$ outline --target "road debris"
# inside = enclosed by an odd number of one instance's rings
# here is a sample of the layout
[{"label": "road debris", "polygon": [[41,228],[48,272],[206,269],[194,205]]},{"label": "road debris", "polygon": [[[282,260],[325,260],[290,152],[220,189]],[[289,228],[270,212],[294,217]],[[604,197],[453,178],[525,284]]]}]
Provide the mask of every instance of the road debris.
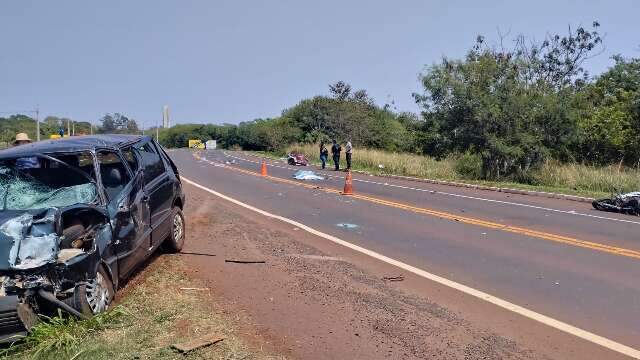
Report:
[{"label": "road debris", "polygon": [[[592,206],[597,210],[623,213],[631,215],[640,215],[640,192],[632,192],[624,194],[622,193],[617,194],[610,198],[597,199],[592,202]],[[568,212],[571,213],[575,213],[575,209]]]},{"label": "road debris", "polygon": [[214,257],[217,255],[208,253],[189,252],[182,251],[178,254],[182,255],[186,255],[203,256],[207,256]]},{"label": "road debris", "polygon": [[267,262],[264,260],[249,260],[231,259],[225,259],[225,262],[228,263],[248,264],[262,264]]},{"label": "road debris", "polygon": [[344,259],[337,257],[321,255],[317,255],[297,254],[287,254],[286,256],[297,258],[309,259],[327,261],[344,261]]},{"label": "road debris", "polygon": [[336,226],[348,229],[354,229],[360,227],[356,224],[346,223],[337,223]]},{"label": "road debris", "polygon": [[172,348],[184,354],[200,348],[214,344],[224,340],[223,338],[219,337],[214,334],[208,334],[188,342],[176,344],[171,345]]},{"label": "road debris", "polygon": [[180,290],[187,291],[210,291],[210,289],[208,288],[203,288],[185,287],[181,287]]},{"label": "road debris", "polygon": [[291,152],[293,153],[289,153],[287,157],[287,161],[288,165],[297,166],[308,166],[309,162],[305,155],[301,153]]},{"label": "road debris", "polygon": [[317,175],[317,174],[310,170],[301,170],[296,172],[293,176],[295,179],[300,180],[325,180],[325,178],[321,176]]},{"label": "road debris", "polygon": [[388,281],[395,282],[404,281],[404,277],[401,275],[397,275],[399,276],[386,276],[382,278],[383,280]]}]

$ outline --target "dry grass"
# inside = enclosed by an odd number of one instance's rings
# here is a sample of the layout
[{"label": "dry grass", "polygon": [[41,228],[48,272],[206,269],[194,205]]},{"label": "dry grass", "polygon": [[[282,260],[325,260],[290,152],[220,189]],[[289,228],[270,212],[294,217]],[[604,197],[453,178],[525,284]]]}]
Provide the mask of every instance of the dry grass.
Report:
[{"label": "dry grass", "polygon": [[[365,170],[400,175],[422,177],[427,178],[453,180],[457,178],[454,168],[454,161],[450,160],[437,161],[430,157],[416,155],[405,153],[393,153],[384,151],[368,149],[354,149],[352,160],[352,168],[360,170]],[[319,163],[319,146],[308,144],[306,145],[295,145],[288,148],[286,152],[293,151],[304,152],[315,163]],[[344,153],[341,160],[344,167]],[[328,159],[331,160],[331,154]]]},{"label": "dry grass", "polygon": [[[607,195],[617,190],[625,192],[630,191],[636,191],[640,189],[640,171],[617,166],[597,167],[575,164],[564,164],[554,161],[548,161],[530,175],[528,184],[518,183],[507,181],[483,181],[479,179],[470,179],[456,172],[456,158],[452,157],[439,161],[427,156],[403,153],[392,153],[378,150],[364,149],[354,149],[352,168],[379,174],[392,174],[441,180],[460,181],[485,184],[494,186],[519,188],[543,191],[548,191],[597,197]],[[289,147],[287,151],[299,151],[305,153],[315,163],[319,163],[318,156],[318,145],[296,145]]]},{"label": "dry grass", "polygon": [[[154,261],[145,272],[145,278],[130,285],[125,298],[121,305],[106,315],[106,321],[102,321],[100,326],[93,326],[92,320],[80,321],[65,319],[44,324],[24,343],[16,348],[5,353],[6,358],[27,359],[165,359],[280,359],[250,350],[235,333],[233,324],[221,313],[214,312],[205,304],[210,304],[209,293],[205,291],[183,291],[181,287],[202,287],[187,276],[182,261],[174,256],[162,256]],[[224,338],[222,342],[183,355],[170,348],[171,344],[190,340],[209,333],[213,333]],[[108,315],[116,310],[118,314]],[[68,339],[62,342],[58,339]]]}]

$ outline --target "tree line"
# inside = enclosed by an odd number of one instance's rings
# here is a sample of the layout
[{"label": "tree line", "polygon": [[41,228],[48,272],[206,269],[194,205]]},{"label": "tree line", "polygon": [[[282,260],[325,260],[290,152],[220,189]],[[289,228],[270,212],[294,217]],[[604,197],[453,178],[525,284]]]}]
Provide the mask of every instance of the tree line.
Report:
[{"label": "tree line", "polygon": [[[484,36],[478,36],[463,58],[442,57],[441,61],[425,68],[419,78],[422,91],[412,95],[421,109],[419,114],[397,111],[392,103],[378,106],[365,90],[356,90],[343,80],[329,85],[328,93],[303,100],[282,112],[279,117],[253,120],[234,124],[178,124],[169,129],[160,129],[160,142],[166,147],[186,147],[189,139],[216,139],[221,147],[240,147],[247,150],[279,151],[294,143],[316,143],[333,139],[343,142],[350,138],[354,146],[427,155],[438,158],[455,157],[461,170],[478,179],[512,179],[526,182],[528,175],[548,160],[598,165],[640,166],[640,59],[614,56],[610,68],[594,77],[583,68],[589,60],[603,51],[603,42],[599,23],[595,22],[590,26],[571,29],[564,35],[550,34],[538,43],[519,35],[512,40],[500,35],[497,45],[489,45]],[[106,114],[95,132],[138,133],[137,122],[120,114]],[[0,136],[4,128],[0,120]]]},{"label": "tree line", "polygon": [[578,27],[563,35],[549,35],[538,43],[521,36],[511,39],[500,36],[499,45],[489,46],[485,38],[480,35],[462,59],[444,57],[440,62],[426,68],[420,77],[423,92],[412,94],[421,109],[420,114],[396,112],[391,104],[377,106],[365,90],[353,90],[349,84],[341,81],[329,86],[329,93],[301,101],[275,118],[255,120],[234,125],[179,125],[162,133],[160,139],[165,146],[185,146],[187,138],[216,139],[225,147],[238,146],[250,150],[275,151],[293,143],[314,143],[335,138],[340,141],[351,139],[355,146],[421,154],[442,158],[452,156],[458,158],[474,177],[486,179],[511,178],[525,182],[530,171],[550,159],[594,165],[615,164],[640,167],[640,59],[615,56],[611,67],[602,74],[591,76],[583,67],[590,59],[601,53],[604,45],[599,23],[595,22],[589,27]]},{"label": "tree line", "polygon": [[[40,133],[41,139],[49,139],[51,135],[58,135],[62,132],[64,136],[73,135],[104,134],[110,133],[133,134],[140,134],[136,120],[119,113],[108,113],[99,119],[98,124],[94,125],[87,121],[77,121],[66,117],[48,116],[43,119],[40,123]],[[33,140],[37,139],[36,132],[36,121],[33,117],[21,114],[17,114],[6,117],[0,117],[0,145],[7,146],[13,142],[17,133],[26,133]]]}]

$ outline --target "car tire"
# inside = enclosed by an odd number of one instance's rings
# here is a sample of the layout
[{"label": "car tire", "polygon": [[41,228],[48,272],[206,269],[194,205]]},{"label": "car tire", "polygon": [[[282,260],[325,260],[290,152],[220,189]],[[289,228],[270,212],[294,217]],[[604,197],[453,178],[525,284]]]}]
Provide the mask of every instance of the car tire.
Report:
[{"label": "car tire", "polygon": [[115,296],[115,290],[112,282],[108,274],[101,265],[99,266],[95,278],[75,287],[74,291],[72,296],[65,300],[65,302],[83,314],[91,316],[104,312],[108,309]]},{"label": "car tire", "polygon": [[185,224],[184,217],[182,211],[179,207],[174,207],[170,218],[171,224],[171,230],[169,236],[165,240],[163,244],[163,251],[171,253],[177,253],[181,251],[183,247],[185,239],[186,232],[185,231]]}]

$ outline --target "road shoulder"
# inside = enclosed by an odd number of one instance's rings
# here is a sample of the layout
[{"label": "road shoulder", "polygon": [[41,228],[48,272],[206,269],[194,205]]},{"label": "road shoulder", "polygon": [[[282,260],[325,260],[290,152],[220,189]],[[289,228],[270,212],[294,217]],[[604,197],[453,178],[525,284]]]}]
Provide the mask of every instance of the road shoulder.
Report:
[{"label": "road shoulder", "polygon": [[[457,292],[401,272],[397,269],[325,241],[288,225],[268,219],[240,208],[187,185],[188,199],[187,220],[190,228],[187,252],[215,254],[217,256],[183,255],[184,260],[193,270],[193,276],[210,284],[215,298],[231,312],[246,314],[249,320],[247,326],[279,351],[296,358],[360,358],[417,358],[610,358],[615,355],[593,345],[494,307],[481,301],[463,296]],[[225,263],[225,259],[265,261],[264,265]],[[382,277],[404,276],[404,281],[391,283]]]}]

